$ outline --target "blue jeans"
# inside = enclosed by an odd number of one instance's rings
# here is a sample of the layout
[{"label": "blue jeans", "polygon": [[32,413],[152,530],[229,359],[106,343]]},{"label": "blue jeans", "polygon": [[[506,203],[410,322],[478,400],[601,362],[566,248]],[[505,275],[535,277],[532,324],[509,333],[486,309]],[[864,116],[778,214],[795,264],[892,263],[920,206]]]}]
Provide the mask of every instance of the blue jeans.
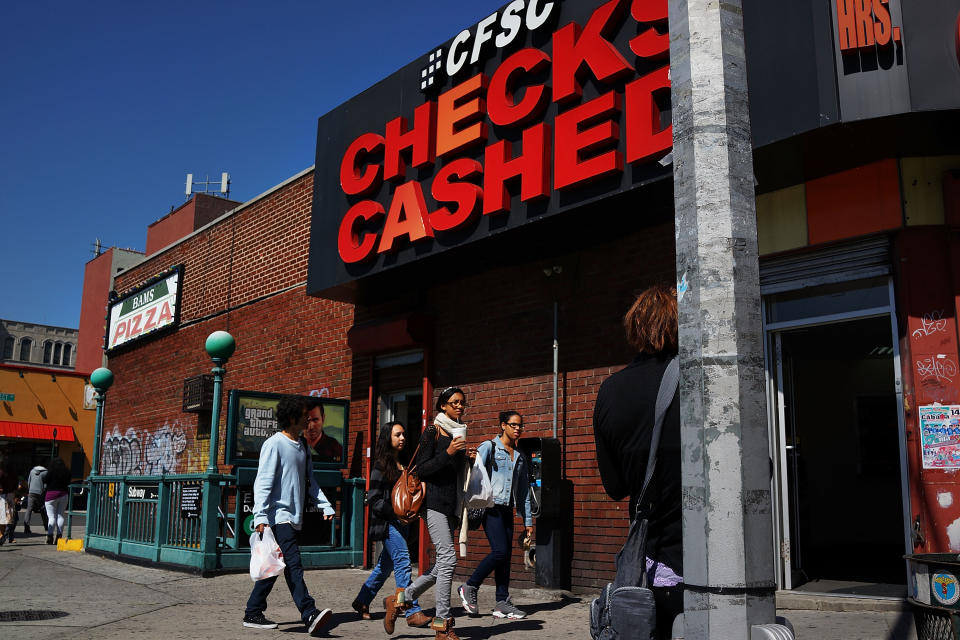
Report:
[{"label": "blue jeans", "polygon": [[509,596],[509,590],[513,528],[513,510],[510,506],[496,505],[484,511],[483,527],[492,551],[482,559],[466,584],[475,587],[479,587],[488,575],[493,571],[496,587],[496,602],[506,601]]},{"label": "blue jeans", "polygon": [[[411,582],[411,569],[409,553],[406,540],[409,526],[399,523],[389,522],[387,529],[387,536],[383,543],[383,548],[376,565],[360,590],[356,599],[365,605],[369,605],[393,571],[397,589],[405,589]],[[422,610],[417,600],[413,600],[411,607],[404,612],[407,617]]]},{"label": "blue jeans", "polygon": [[[301,561],[299,546],[297,540],[298,532],[288,523],[272,526],[273,533],[282,552],[285,564],[284,577],[291,594],[305,624],[311,615],[317,610],[314,599],[310,596],[304,581],[304,574]],[[248,616],[264,612],[268,606],[266,600],[278,577],[273,577],[262,580],[256,581],[246,606],[245,614]]]}]

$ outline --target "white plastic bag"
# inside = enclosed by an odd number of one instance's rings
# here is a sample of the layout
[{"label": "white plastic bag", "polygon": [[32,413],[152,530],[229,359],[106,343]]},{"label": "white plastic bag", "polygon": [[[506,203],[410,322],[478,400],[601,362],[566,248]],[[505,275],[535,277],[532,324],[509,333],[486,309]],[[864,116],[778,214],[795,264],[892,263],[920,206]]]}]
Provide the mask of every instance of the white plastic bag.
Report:
[{"label": "white plastic bag", "polygon": [[466,489],[466,508],[469,509],[491,508],[494,504],[491,484],[484,464],[478,454],[470,470],[469,476]]},{"label": "white plastic bag", "polygon": [[250,564],[250,576],[253,581],[262,580],[280,575],[285,569],[285,564],[281,550],[270,527],[264,527],[262,535],[254,531],[250,538],[251,557]]}]

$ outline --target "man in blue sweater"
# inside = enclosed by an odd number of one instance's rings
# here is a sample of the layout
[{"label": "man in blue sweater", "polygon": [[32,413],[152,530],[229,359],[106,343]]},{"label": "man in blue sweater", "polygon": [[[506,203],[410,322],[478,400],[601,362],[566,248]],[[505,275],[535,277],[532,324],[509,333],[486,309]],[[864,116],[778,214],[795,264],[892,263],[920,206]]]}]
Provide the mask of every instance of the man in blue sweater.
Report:
[{"label": "man in blue sweater", "polygon": [[[276,415],[282,429],[264,442],[260,452],[258,471],[254,485],[254,528],[261,535],[265,527],[270,526],[282,552],[285,564],[284,577],[309,633],[313,635],[328,623],[332,613],[330,609],[318,610],[306,587],[297,538],[300,531],[308,499],[322,510],[325,520],[330,520],[334,513],[332,506],[307,470],[312,468],[309,449],[301,435],[307,424],[307,403],[302,397],[285,397],[278,403]],[[247,603],[243,623],[244,627],[263,629],[277,628],[278,624],[266,618],[263,613],[267,607],[266,600],[276,581],[275,577],[256,581]]]}]

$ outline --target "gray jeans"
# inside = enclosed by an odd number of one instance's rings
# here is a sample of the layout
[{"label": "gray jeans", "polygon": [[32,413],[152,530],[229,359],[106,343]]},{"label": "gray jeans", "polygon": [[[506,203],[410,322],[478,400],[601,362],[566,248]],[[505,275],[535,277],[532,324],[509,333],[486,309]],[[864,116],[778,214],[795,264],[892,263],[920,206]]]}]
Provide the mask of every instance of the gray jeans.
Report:
[{"label": "gray jeans", "polygon": [[457,560],[457,555],[453,540],[453,533],[458,524],[457,518],[447,516],[437,511],[426,509],[426,522],[430,537],[436,550],[436,561],[431,571],[418,577],[405,591],[405,600],[410,602],[420,597],[428,589],[436,583],[435,600],[437,617],[445,619],[450,618],[450,601],[452,580]]}]

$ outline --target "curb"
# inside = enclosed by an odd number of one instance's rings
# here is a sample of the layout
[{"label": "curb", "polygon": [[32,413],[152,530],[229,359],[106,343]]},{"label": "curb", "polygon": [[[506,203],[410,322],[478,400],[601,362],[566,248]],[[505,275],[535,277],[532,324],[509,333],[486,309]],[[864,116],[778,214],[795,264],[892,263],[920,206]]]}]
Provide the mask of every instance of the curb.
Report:
[{"label": "curb", "polygon": [[785,610],[808,610],[838,612],[898,612],[911,611],[910,606],[904,598],[884,598],[880,597],[870,598],[807,593],[799,593],[795,591],[777,591],[776,596],[776,607],[778,611]]}]

